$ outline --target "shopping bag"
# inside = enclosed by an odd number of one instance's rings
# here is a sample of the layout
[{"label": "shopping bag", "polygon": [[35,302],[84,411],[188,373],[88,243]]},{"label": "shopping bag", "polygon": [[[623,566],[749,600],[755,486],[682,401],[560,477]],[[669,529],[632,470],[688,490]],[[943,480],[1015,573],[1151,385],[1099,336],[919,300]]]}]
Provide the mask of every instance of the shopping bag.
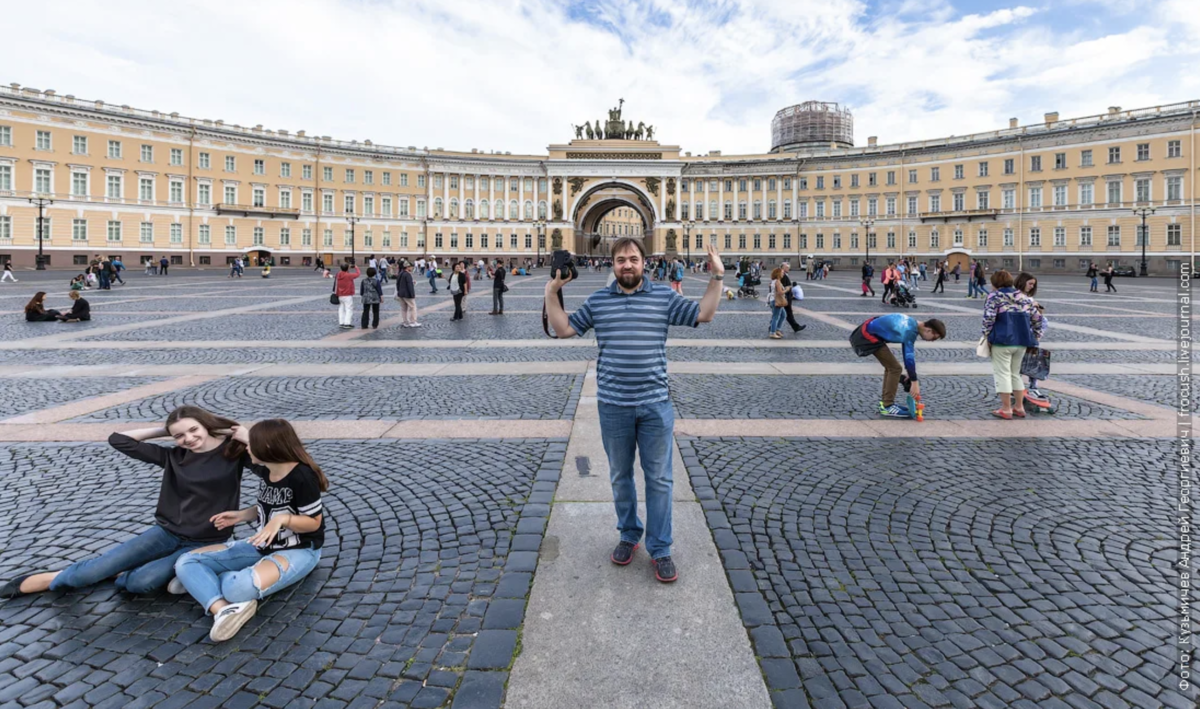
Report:
[{"label": "shopping bag", "polygon": [[981,336],[981,337],[975,349],[976,355],[983,358],[990,358],[991,352],[991,347],[986,336]]},{"label": "shopping bag", "polygon": [[1051,351],[1040,348],[1028,348],[1023,358],[1020,369],[1020,374],[1036,380],[1043,380],[1049,377],[1050,369]]}]

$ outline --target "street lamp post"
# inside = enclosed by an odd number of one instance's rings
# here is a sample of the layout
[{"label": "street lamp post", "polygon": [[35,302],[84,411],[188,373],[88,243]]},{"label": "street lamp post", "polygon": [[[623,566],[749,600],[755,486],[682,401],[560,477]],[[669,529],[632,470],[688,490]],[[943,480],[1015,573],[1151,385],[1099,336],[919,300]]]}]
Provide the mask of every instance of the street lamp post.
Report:
[{"label": "street lamp post", "polygon": [[685,237],[685,245],[687,252],[687,256],[688,268],[691,269],[691,242],[690,233],[696,224],[692,219],[684,223]]},{"label": "street lamp post", "polygon": [[1146,222],[1147,217],[1156,211],[1154,207],[1139,207],[1132,210],[1135,216],[1141,217],[1141,226],[1140,235],[1142,250],[1140,269],[1139,275],[1142,277],[1148,276],[1146,249],[1149,235],[1147,231]]},{"label": "street lamp post", "polygon": [[346,215],[346,220],[350,223],[351,231],[351,248],[352,250],[351,263],[356,265],[355,238],[355,224],[361,219],[356,216],[352,208],[347,210]]},{"label": "street lamp post", "polygon": [[542,251],[544,247],[544,237],[546,222],[542,219],[535,220],[535,229],[536,227],[538,241],[537,246],[537,260],[536,267],[540,267],[542,263]]},{"label": "street lamp post", "polygon": [[864,219],[859,221],[863,227],[865,232],[864,236],[866,249],[865,262],[869,264],[869,260],[871,237],[871,231],[874,225],[874,220],[868,219]]},{"label": "street lamp post", "polygon": [[800,243],[799,228],[799,217],[797,216],[792,218],[793,229],[797,252],[797,269],[801,269],[801,264],[802,260],[801,253],[802,248]]},{"label": "street lamp post", "polygon": [[38,253],[36,257],[36,270],[45,270],[45,259],[43,251],[44,229],[44,208],[49,205],[54,201],[41,196],[29,198],[29,202],[38,206],[37,229]]}]

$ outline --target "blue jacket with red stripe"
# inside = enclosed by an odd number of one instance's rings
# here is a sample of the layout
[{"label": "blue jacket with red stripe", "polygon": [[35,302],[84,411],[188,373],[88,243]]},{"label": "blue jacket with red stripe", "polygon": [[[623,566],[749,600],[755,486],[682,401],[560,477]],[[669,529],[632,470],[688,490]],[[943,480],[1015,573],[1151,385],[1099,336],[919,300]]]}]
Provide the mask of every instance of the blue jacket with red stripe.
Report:
[{"label": "blue jacket with red stripe", "polygon": [[915,342],[919,335],[918,322],[915,318],[903,314],[895,313],[876,317],[869,321],[866,327],[866,332],[886,342],[901,344],[903,353],[904,365],[910,380],[917,381],[917,376],[915,360]]}]

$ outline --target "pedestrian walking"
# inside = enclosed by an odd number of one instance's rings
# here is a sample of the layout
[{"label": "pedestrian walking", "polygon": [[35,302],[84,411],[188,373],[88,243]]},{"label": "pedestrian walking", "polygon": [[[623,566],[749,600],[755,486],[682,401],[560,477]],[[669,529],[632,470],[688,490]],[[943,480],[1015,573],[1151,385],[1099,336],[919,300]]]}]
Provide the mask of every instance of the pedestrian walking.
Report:
[{"label": "pedestrian walking", "polygon": [[936,280],[935,285],[931,293],[936,293],[940,291],[944,294],[944,285],[947,274],[946,268],[947,264],[944,262],[939,262],[936,268],[935,277]]},{"label": "pedestrian walking", "polygon": [[995,290],[986,297],[982,325],[982,336],[989,345],[995,387],[1001,401],[1001,408],[992,412],[993,416],[1003,419],[1026,418],[1024,406],[1025,386],[1020,374],[1020,365],[1027,348],[1038,347],[1045,325],[1034,300],[1014,287],[1013,276],[1007,271],[1002,269],[992,273],[991,282]]},{"label": "pedestrian walking", "polygon": [[1098,268],[1095,262],[1090,262],[1085,276],[1090,279],[1090,285],[1089,292],[1098,292]]},{"label": "pedestrian walking", "polygon": [[453,299],[455,306],[455,310],[451,321],[459,321],[464,319],[463,309],[463,305],[467,292],[469,280],[466,274],[463,262],[458,262],[454,264],[448,280],[448,287]]},{"label": "pedestrian walking", "polygon": [[871,285],[874,270],[872,265],[864,261],[861,271],[862,275],[861,297],[866,297],[869,293],[873,298],[876,294]]},{"label": "pedestrian walking", "polygon": [[782,333],[781,329],[785,316],[785,307],[787,303],[784,289],[782,285],[782,268],[777,268],[772,271],[770,284],[771,302],[770,300],[771,314],[768,337],[770,339],[782,339]]},{"label": "pedestrian walking", "polygon": [[125,283],[120,273],[125,270],[125,267],[119,256],[111,258],[112,270],[112,278],[118,283],[124,285]]},{"label": "pedestrian walking", "polygon": [[400,302],[402,322],[401,326],[407,328],[420,327],[417,317],[415,283],[413,275],[414,265],[411,261],[402,265],[397,277],[396,297]]},{"label": "pedestrian walking", "polygon": [[15,283],[20,281],[13,275],[11,259],[6,259],[3,265],[3,275],[0,279],[0,282],[10,280]]},{"label": "pedestrian walking", "polygon": [[98,287],[102,290],[111,290],[111,278],[112,270],[111,261],[105,258],[99,264],[98,276],[100,285]]},{"label": "pedestrian walking", "polygon": [[895,286],[895,281],[897,277],[897,273],[892,262],[889,262],[881,277],[881,282],[884,287],[880,302],[886,303]]},{"label": "pedestrian walking", "polygon": [[431,294],[437,294],[436,279],[439,274],[437,267],[436,259],[432,259],[429,266],[428,275],[428,279],[431,290]]},{"label": "pedestrian walking", "polygon": [[373,315],[372,329],[378,329],[380,306],[382,300],[383,290],[382,285],[377,277],[377,268],[367,267],[366,278],[361,281],[359,288],[359,294],[362,303],[361,328],[367,330],[369,317]]},{"label": "pedestrian walking", "polygon": [[1113,284],[1113,278],[1115,274],[1113,265],[1110,263],[1107,268],[1103,273],[1103,278],[1106,288],[1106,293],[1113,292],[1117,292],[1117,290]]},{"label": "pedestrian walking", "polygon": [[923,262],[919,264],[919,277],[921,281],[927,281],[927,264]]},{"label": "pedestrian walking", "polygon": [[790,262],[784,262],[780,267],[782,272],[781,279],[785,294],[786,303],[785,308],[786,319],[794,333],[804,330],[807,326],[797,322],[794,314],[793,307],[795,296],[795,288],[798,288],[798,284],[793,283],[790,279]]},{"label": "pedestrian walking", "polygon": [[322,272],[325,270],[325,266],[324,262],[322,258],[318,256],[316,259],[316,263],[313,270],[316,272]]},{"label": "pedestrian walking", "polygon": [[495,315],[503,315],[504,301],[503,295],[509,288],[505,285],[506,271],[498,264],[494,270],[492,294],[493,294],[493,310],[488,314]]},{"label": "pedestrian walking", "polygon": [[355,311],[355,290],[354,281],[361,275],[356,265],[352,274],[347,263],[342,263],[335,280],[334,291],[338,298],[339,312],[338,318],[340,328],[349,329],[353,327],[353,319]]},{"label": "pedestrian walking", "polygon": [[156,262],[152,256],[150,257],[142,257],[145,259],[144,264],[145,268],[144,275],[157,275],[157,269]]},{"label": "pedestrian walking", "polygon": [[[608,460],[620,541],[609,557],[613,564],[629,565],[644,535],[656,579],[664,584],[675,581],[679,575],[671,556],[672,532],[672,445],[675,414],[668,390],[666,340],[669,326],[695,327],[714,318],[721,297],[724,266],[714,245],[707,246],[712,277],[699,304],[647,280],[645,250],[639,239],[622,237],[612,247],[615,278],[613,285],[593,293],[577,311],[568,316],[557,298],[564,282],[556,272],[546,287],[544,300],[548,321],[560,339],[581,335],[595,327],[599,354],[597,365],[597,394],[601,435]],[[647,520],[644,528],[638,516],[638,502],[633,470],[635,455],[640,459],[645,478]]]},{"label": "pedestrian walking", "polygon": [[956,263],[953,269],[953,274],[956,284],[959,280],[961,264],[960,263]]}]

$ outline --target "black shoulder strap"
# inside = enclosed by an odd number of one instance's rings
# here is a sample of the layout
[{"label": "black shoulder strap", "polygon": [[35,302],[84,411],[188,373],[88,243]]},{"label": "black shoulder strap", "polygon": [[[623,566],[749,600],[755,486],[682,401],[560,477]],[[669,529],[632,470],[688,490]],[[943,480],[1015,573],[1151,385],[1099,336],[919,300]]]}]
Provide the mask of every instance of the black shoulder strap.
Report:
[{"label": "black shoulder strap", "polygon": [[[551,334],[551,329],[548,322],[548,313],[546,309],[545,303],[543,303],[542,316],[542,323],[545,334],[552,339],[558,339],[557,334]],[[556,292],[560,307],[564,307],[565,310],[563,294],[561,288]]]}]

